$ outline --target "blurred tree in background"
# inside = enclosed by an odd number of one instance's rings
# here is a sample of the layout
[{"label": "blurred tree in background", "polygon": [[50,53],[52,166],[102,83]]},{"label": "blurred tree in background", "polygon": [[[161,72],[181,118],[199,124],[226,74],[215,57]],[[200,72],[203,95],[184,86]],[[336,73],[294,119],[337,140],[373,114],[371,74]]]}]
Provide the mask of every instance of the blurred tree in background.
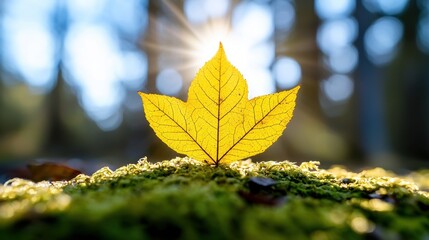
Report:
[{"label": "blurred tree in background", "polygon": [[253,158],[257,160],[284,160],[298,161],[319,160],[327,164],[364,165],[379,165],[396,169],[429,166],[429,0],[327,0],[305,1],[281,0],[165,0],[161,1],[141,0],[120,1],[88,0],[7,0],[0,2],[0,160],[3,166],[16,165],[38,159],[61,160],[79,159],[102,165],[106,163],[121,165],[147,155],[152,160],[168,159],[177,155],[158,139],[146,123],[137,90],[174,96],[185,100],[190,82],[198,70],[216,51],[219,41],[223,42],[229,59],[243,74],[249,85],[249,98],[293,87],[298,84],[302,86],[295,115],[282,137],[266,152]]}]

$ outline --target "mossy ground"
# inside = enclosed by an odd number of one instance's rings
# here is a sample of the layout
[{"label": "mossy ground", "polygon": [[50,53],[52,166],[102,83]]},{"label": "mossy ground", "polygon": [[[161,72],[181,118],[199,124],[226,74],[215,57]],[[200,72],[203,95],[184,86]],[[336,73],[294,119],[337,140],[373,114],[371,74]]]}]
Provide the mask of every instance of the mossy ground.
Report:
[{"label": "mossy ground", "polygon": [[[102,168],[91,176],[80,175],[70,181],[36,183],[20,179],[13,179],[0,186],[0,239],[192,239],[421,239],[429,237],[429,193],[425,191],[429,187],[428,172],[415,173],[408,176],[398,177],[382,169],[375,169],[358,173],[352,173],[340,168],[320,170],[315,162],[304,163],[298,166],[290,162],[269,162],[253,163],[249,161],[236,162],[228,166],[212,167],[184,157],[152,164],[144,159],[113,171],[107,168]],[[276,184],[256,191],[250,187],[249,180],[252,176],[275,179]]]}]

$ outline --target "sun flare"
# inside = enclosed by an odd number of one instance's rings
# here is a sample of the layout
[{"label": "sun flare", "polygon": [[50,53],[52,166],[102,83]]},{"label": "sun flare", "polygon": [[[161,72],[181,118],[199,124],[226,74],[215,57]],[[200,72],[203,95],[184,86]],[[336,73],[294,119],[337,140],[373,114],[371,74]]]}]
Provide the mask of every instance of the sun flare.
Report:
[{"label": "sun flare", "polygon": [[162,1],[174,17],[175,21],[169,22],[156,18],[156,16],[151,16],[151,19],[162,32],[172,36],[175,40],[171,44],[168,39],[164,40],[158,39],[157,43],[146,40],[143,45],[148,48],[156,51],[160,53],[171,53],[177,55],[181,58],[185,58],[187,61],[182,61],[174,67],[183,71],[190,71],[195,72],[196,69],[210,59],[217,50],[221,41],[228,54],[228,59],[237,67],[246,66],[251,45],[232,32],[231,17],[227,16],[221,18],[211,19],[203,24],[196,25],[192,25],[175,5],[167,1]]},{"label": "sun flare", "polygon": [[194,65],[200,66],[210,59],[217,50],[220,41],[222,43],[228,55],[228,59],[235,65],[246,65],[246,60],[248,57],[248,52],[250,51],[250,47],[245,42],[241,41],[238,37],[233,34],[230,27],[227,23],[220,21],[214,21],[216,22],[209,23],[201,27],[200,32],[201,34],[199,38],[189,42],[189,47],[193,52],[192,60],[191,60]]},{"label": "sun flare", "polygon": [[[220,42],[223,44],[228,59],[236,68],[240,69],[249,86],[249,98],[276,92],[276,86],[270,69],[275,57],[275,46],[272,40],[273,26],[269,9],[253,4],[235,6],[233,11],[228,11],[222,16],[208,18],[204,22],[196,23],[190,22],[179,7],[170,1],[160,1],[163,6],[163,17],[167,14],[168,18],[151,15],[149,20],[154,34],[150,35],[144,40],[143,45],[155,58],[155,64],[149,70],[154,76],[164,69],[171,69],[182,75],[182,79],[187,79],[183,86],[187,85],[201,66],[215,54]],[[162,82],[169,82],[168,79]]]}]

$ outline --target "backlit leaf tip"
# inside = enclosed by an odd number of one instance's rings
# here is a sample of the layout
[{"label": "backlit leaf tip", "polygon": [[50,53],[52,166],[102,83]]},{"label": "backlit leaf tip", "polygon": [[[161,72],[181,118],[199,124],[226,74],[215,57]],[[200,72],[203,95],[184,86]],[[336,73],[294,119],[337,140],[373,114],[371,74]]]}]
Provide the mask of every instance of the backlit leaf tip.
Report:
[{"label": "backlit leaf tip", "polygon": [[[219,42],[219,47],[216,53],[211,60],[218,58],[221,58],[220,62],[223,62],[228,61],[226,56],[224,48],[222,42]],[[204,69],[204,66],[203,67]]]},{"label": "backlit leaf tip", "polygon": [[216,165],[244,159],[263,152],[280,137],[292,117],[299,86],[289,90],[258,97],[251,100],[247,99],[248,89],[246,81],[241,74],[227,59],[221,41],[218,50],[214,57],[205,64],[198,72],[189,89],[187,103],[173,97],[151,94],[139,93],[142,99],[146,118],[158,137],[171,148],[178,152],[201,161]]},{"label": "backlit leaf tip", "polygon": [[224,52],[224,50],[222,42],[220,40],[219,44],[219,48],[218,51],[220,51]]}]

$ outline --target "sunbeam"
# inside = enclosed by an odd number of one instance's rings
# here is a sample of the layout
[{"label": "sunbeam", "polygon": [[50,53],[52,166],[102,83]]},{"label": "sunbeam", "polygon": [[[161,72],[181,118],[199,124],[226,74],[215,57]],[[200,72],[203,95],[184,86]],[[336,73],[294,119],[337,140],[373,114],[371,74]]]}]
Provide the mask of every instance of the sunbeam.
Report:
[{"label": "sunbeam", "polygon": [[162,3],[174,19],[170,21],[158,18],[152,14],[150,17],[157,29],[156,33],[168,36],[166,39],[160,39],[156,36],[156,42],[148,40],[143,41],[143,46],[159,54],[173,54],[172,58],[187,59],[184,61],[179,61],[174,67],[182,71],[190,71],[195,72],[195,70],[203,65],[216,51],[220,42],[222,42],[230,60],[235,65],[246,65],[250,49],[253,46],[238,36],[233,34],[231,24],[231,16],[225,16],[221,18],[209,19],[206,23],[195,26],[189,23],[178,7],[170,2],[164,0]]}]

